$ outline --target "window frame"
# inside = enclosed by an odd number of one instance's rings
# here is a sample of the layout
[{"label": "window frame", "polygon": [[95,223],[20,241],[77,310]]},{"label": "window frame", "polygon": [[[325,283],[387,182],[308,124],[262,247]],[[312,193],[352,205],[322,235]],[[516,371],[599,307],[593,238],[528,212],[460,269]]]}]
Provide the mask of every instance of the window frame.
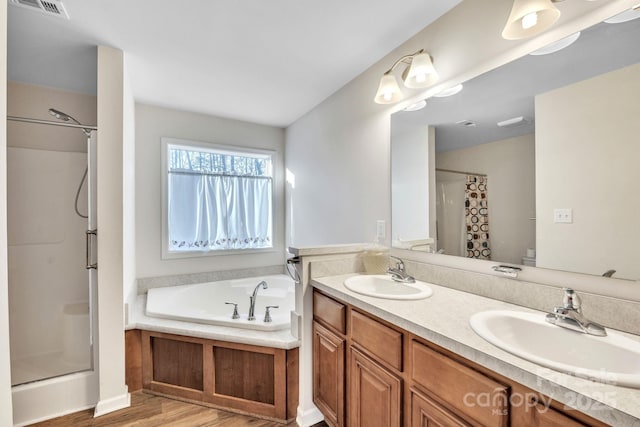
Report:
[{"label": "window frame", "polygon": [[[161,224],[162,230],[161,235],[162,259],[178,259],[207,257],[223,255],[236,255],[268,253],[277,252],[276,231],[276,201],[277,151],[266,149],[232,145],[226,145],[202,141],[191,140],[184,138],[161,137],[161,209],[162,215]],[[227,154],[233,154],[270,157],[271,162],[271,247],[243,249],[225,249],[204,251],[200,250],[173,251],[169,250],[168,198],[169,149],[173,146],[181,146],[191,148],[200,148],[206,151],[223,152]]]}]

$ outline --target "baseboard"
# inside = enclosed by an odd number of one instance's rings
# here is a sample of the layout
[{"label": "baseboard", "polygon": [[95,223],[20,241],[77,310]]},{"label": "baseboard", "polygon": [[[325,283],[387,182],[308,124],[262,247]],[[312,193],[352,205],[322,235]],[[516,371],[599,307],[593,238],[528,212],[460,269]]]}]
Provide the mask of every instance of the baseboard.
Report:
[{"label": "baseboard", "polygon": [[129,392],[122,395],[99,401],[96,406],[94,412],[94,417],[98,417],[115,411],[121,409],[128,408],[131,404],[131,397]]},{"label": "baseboard", "polygon": [[298,407],[296,421],[299,427],[309,427],[314,425],[324,420],[324,417],[317,407],[314,407],[305,411]]}]

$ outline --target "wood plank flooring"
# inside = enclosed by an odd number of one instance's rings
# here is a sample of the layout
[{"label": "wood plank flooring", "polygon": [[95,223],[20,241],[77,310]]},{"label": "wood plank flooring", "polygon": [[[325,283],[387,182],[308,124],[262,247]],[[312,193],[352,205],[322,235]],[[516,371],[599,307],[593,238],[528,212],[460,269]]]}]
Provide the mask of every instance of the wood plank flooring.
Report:
[{"label": "wood plank flooring", "polygon": [[[221,427],[282,427],[284,424],[232,413],[207,407],[149,394],[140,391],[131,394],[131,407],[114,412],[97,418],[93,418],[93,409],[79,412],[32,425],[39,427],[92,427],[123,426],[140,427],[167,426],[190,427],[194,426]],[[321,423],[313,427],[323,427],[327,424]],[[293,422],[290,426],[296,426]]]}]

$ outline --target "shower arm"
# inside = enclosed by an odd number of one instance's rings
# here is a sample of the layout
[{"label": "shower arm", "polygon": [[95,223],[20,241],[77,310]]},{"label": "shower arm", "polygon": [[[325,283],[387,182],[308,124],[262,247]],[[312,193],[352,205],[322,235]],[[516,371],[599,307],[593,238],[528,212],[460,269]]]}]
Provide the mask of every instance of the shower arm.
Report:
[{"label": "shower arm", "polygon": [[86,130],[91,131],[97,130],[97,126],[93,126],[78,124],[56,121],[37,119],[15,116],[7,116],[7,120],[14,121],[41,124],[59,126],[64,127],[77,128]]}]

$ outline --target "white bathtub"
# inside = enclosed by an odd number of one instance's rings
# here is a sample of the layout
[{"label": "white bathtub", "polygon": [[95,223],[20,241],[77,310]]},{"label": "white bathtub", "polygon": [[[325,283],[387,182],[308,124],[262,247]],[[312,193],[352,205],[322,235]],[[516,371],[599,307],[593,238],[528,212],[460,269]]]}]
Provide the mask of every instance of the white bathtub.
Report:
[{"label": "white bathtub", "polygon": [[[290,311],[295,308],[295,295],[294,282],[288,275],[272,275],[259,277],[219,281],[199,284],[167,287],[150,289],[147,296],[146,309],[147,316],[201,323],[265,331],[272,331],[290,328]],[[260,288],[258,292],[255,307],[255,320],[251,321],[247,320],[249,308],[249,298],[257,284],[264,280],[268,285],[267,289]],[[265,309],[267,305],[280,307],[271,309],[272,322],[264,322]],[[226,305],[225,302],[233,302],[238,304],[239,319],[232,319],[233,305]]]}]

